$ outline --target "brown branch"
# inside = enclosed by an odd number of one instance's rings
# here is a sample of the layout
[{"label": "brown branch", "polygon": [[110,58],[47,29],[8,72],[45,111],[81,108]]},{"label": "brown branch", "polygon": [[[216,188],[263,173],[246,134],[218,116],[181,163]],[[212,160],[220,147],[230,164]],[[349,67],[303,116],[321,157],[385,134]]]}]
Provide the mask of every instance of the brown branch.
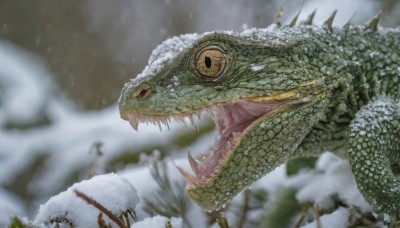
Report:
[{"label": "brown branch", "polygon": [[223,213],[224,212],[220,212],[219,215],[216,220],[217,224],[221,227],[219,228],[229,228],[228,222],[226,218]]},{"label": "brown branch", "polygon": [[93,199],[89,197],[83,193],[77,190],[74,190],[75,194],[80,198],[87,202],[89,204],[95,207],[106,215],[120,227],[123,228],[128,228],[121,220],[110,211],[102,205]]},{"label": "brown branch", "polygon": [[302,212],[300,217],[296,223],[294,227],[297,228],[299,228],[302,224],[306,217],[306,213],[304,212]]}]

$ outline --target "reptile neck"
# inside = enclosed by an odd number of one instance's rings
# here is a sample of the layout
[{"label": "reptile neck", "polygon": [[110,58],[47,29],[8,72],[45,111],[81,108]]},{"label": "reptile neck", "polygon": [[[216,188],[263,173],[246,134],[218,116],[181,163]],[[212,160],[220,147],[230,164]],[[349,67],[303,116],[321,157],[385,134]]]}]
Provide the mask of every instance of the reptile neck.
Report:
[{"label": "reptile neck", "polygon": [[344,154],[344,147],[349,130],[348,127],[356,112],[378,95],[387,95],[394,98],[400,98],[400,83],[398,82],[400,75],[400,67],[398,63],[400,62],[400,32],[393,30],[378,31],[374,32],[370,31],[365,31],[360,27],[352,27],[347,31],[339,30],[335,30],[331,33],[316,33],[311,35],[313,41],[312,46],[316,46],[316,51],[309,55],[310,61],[323,77],[327,88],[330,92],[330,100],[325,111],[325,116],[314,127],[301,145],[300,149],[306,154],[314,154],[318,151],[324,151],[329,150],[340,154]]}]

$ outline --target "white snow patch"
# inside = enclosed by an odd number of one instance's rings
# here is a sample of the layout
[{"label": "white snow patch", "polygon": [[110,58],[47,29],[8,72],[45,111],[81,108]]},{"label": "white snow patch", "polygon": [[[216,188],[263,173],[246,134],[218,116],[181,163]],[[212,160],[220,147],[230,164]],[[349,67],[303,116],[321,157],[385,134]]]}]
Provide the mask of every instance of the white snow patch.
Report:
[{"label": "white snow patch", "polygon": [[176,218],[174,217],[170,218],[170,219],[163,216],[162,216],[156,215],[158,216],[150,217],[146,218],[142,221],[137,222],[131,225],[131,228],[165,228],[168,221],[170,221],[171,224],[173,228],[179,228],[183,227],[183,220],[180,218]]},{"label": "white snow patch", "polygon": [[1,127],[5,120],[23,122],[31,121],[38,117],[48,99],[47,95],[49,91],[50,81],[51,81],[48,73],[44,67],[44,64],[32,55],[23,51],[12,45],[4,42],[0,42],[0,125]]},{"label": "white snow patch", "polygon": [[[100,175],[84,181],[75,184],[70,187],[64,192],[50,198],[45,204],[40,206],[39,212],[35,220],[35,223],[44,223],[48,222],[52,219],[59,218],[64,218],[71,222],[77,227],[97,227],[97,217],[100,212],[99,210],[82,199],[77,197],[74,190],[78,190],[102,205],[114,214],[119,215],[129,209],[134,209],[139,202],[136,190],[125,177],[122,177],[116,174],[111,173],[111,174]],[[103,216],[106,222],[112,222],[105,216]]]},{"label": "white snow patch", "polygon": [[339,198],[349,205],[357,205],[364,212],[372,210],[371,206],[367,203],[358,190],[354,177],[351,171],[350,166],[347,160],[343,160],[331,153],[323,153],[318,160],[316,166],[317,171],[321,172],[307,172],[295,176],[288,179],[286,185],[298,189],[297,195],[296,196],[298,200],[303,202],[308,201],[318,203],[321,208],[329,208],[333,206],[333,202],[331,200],[331,196],[337,194]]},{"label": "white snow patch", "polygon": [[[349,213],[348,209],[342,207],[330,214],[327,214],[320,217],[321,226],[324,228],[344,228],[348,227],[347,224]],[[314,221],[310,223],[303,226],[301,227],[304,228],[313,228],[317,227],[317,223],[318,222]]]}]

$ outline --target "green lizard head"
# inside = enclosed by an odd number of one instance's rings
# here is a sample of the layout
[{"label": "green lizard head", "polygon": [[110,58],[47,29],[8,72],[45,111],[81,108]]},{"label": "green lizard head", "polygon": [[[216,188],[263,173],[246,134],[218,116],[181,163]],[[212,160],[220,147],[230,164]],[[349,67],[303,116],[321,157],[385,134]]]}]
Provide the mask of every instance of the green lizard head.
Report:
[{"label": "green lizard head", "polygon": [[140,122],[161,123],[167,124],[174,119],[181,120],[208,112],[213,119],[220,134],[215,144],[204,157],[197,161],[189,154],[189,162],[195,175],[179,169],[187,181],[186,190],[196,203],[207,210],[216,210],[222,207],[239,192],[283,162],[294,150],[305,135],[317,113],[321,110],[321,98],[324,85],[315,69],[309,66],[307,54],[313,52],[312,45],[304,46],[308,39],[299,39],[294,35],[290,36],[274,27],[262,30],[250,30],[241,34],[229,32],[217,32],[200,35],[185,35],[169,39],[154,50],[148,65],[141,74],[124,86],[119,101],[121,117],[129,121],[136,130]]}]

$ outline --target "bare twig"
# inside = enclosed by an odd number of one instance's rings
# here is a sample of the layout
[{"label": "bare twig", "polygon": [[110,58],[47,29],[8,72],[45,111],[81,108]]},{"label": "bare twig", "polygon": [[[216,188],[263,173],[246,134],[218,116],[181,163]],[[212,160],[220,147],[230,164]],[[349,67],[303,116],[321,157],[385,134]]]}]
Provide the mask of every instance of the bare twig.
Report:
[{"label": "bare twig", "polygon": [[229,228],[228,222],[226,218],[223,214],[222,211],[216,220],[218,225],[222,228]]},{"label": "bare twig", "polygon": [[80,198],[87,202],[89,204],[95,207],[106,215],[120,227],[123,228],[128,228],[121,220],[110,211],[102,205],[93,199],[89,197],[83,193],[77,190],[74,190],[75,194]]},{"label": "bare twig", "polygon": [[294,227],[297,228],[299,228],[302,224],[304,220],[306,217],[306,213],[304,212],[302,212],[300,217],[296,223]]},{"label": "bare twig", "polygon": [[320,218],[320,210],[318,202],[315,206],[316,218],[317,228],[322,228],[322,226]]},{"label": "bare twig", "polygon": [[239,222],[237,227],[241,228],[245,226],[247,215],[248,212],[250,208],[249,207],[250,190],[245,190],[244,193],[244,198],[243,209],[240,214],[241,214]]},{"label": "bare twig", "polygon": [[96,157],[91,166],[89,172],[89,177],[92,177],[96,175],[96,170],[100,161],[101,155],[102,157],[104,153],[102,152],[101,148],[103,144],[102,142],[94,142],[90,149],[89,153],[95,152]]},{"label": "bare twig", "polygon": [[98,216],[97,222],[98,221],[99,228],[109,228],[109,225],[108,227],[102,216],[103,214],[100,212]]}]

